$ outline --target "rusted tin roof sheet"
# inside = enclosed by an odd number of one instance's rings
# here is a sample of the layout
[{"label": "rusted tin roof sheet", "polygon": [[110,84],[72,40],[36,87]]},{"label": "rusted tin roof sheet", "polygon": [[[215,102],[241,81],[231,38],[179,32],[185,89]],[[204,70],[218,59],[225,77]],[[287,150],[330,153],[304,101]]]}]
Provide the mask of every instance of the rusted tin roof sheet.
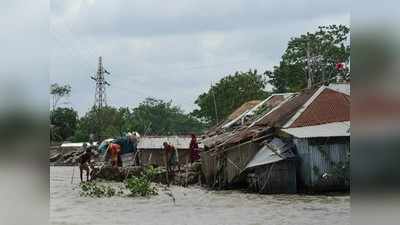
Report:
[{"label": "rusted tin roof sheet", "polygon": [[350,121],[350,97],[347,95],[337,91],[327,88],[325,88],[311,103],[304,111],[289,127],[291,128],[298,127],[311,126],[329,123],[335,122]]}]

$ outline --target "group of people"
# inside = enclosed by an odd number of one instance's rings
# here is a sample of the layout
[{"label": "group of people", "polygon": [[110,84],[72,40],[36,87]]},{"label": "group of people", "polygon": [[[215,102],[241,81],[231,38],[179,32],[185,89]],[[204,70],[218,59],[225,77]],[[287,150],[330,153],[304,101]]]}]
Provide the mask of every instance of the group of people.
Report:
[{"label": "group of people", "polygon": [[[104,159],[106,162],[111,161],[111,166],[115,168],[122,167],[122,163],[121,154],[129,152],[137,152],[137,145],[139,141],[140,135],[136,132],[132,133],[128,133],[127,138],[124,139],[123,138],[105,142],[105,157]],[[88,181],[90,172],[94,170],[94,166],[92,162],[93,152],[92,154],[93,143],[88,146],[84,142],[83,148],[85,149],[85,153],[80,156],[79,161],[80,174],[81,182],[83,181],[83,171],[86,171],[87,182]],[[171,143],[164,142],[163,145],[165,155],[166,163],[166,167],[169,173],[173,171],[177,165],[179,171],[179,161],[178,152],[176,148]],[[196,136],[192,134],[189,148],[190,150],[190,162],[192,163],[200,159],[199,150]],[[134,153],[135,157],[134,160],[138,162],[138,155]]]}]

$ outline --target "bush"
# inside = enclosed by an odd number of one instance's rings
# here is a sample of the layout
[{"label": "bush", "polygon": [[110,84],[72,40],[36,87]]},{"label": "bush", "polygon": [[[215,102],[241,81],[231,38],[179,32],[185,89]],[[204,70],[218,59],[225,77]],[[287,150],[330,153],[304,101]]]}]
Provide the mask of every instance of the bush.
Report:
[{"label": "bush", "polygon": [[151,186],[151,182],[145,177],[134,177],[127,179],[125,182],[125,186],[130,192],[130,194],[128,196],[132,197],[141,196],[143,197],[153,195],[157,195],[157,193],[156,188]]},{"label": "bush", "polygon": [[155,187],[152,187],[151,182],[155,175],[157,171],[157,170],[152,167],[149,167],[144,171],[140,177],[132,177],[126,180],[125,181],[125,186],[130,192],[129,196],[133,197],[137,196],[141,196],[143,197],[147,196],[156,195],[158,194]]},{"label": "bush", "polygon": [[[151,182],[158,170],[152,167],[148,167],[139,177],[132,177],[124,181],[124,187],[130,192],[125,196],[131,197],[135,197],[140,196],[144,197],[158,194],[156,188],[152,186]],[[95,197],[99,198],[104,197],[111,197],[116,195],[123,196],[124,194],[123,188],[118,191],[110,185],[95,183],[97,182],[82,182],[80,185],[81,190],[79,195],[86,197]]]},{"label": "bush", "polygon": [[83,182],[80,184],[81,190],[80,195],[86,197],[98,197],[96,198],[105,197],[111,197],[115,195],[116,194],[116,190],[110,186],[106,185],[99,184],[94,182]]}]

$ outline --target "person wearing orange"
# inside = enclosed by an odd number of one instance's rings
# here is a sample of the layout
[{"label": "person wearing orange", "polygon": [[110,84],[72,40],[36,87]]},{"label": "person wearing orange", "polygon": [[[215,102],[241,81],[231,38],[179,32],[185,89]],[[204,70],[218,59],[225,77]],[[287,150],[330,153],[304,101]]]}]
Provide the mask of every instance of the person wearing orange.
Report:
[{"label": "person wearing orange", "polygon": [[113,167],[118,167],[119,156],[121,150],[121,146],[117,144],[113,143],[110,143],[109,145],[109,149],[111,158],[111,162]]}]

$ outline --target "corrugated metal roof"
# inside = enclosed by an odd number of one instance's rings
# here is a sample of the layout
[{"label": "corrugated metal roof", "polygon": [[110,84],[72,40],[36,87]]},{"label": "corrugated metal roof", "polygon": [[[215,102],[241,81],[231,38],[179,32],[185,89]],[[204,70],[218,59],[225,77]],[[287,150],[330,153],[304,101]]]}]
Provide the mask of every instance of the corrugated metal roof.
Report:
[{"label": "corrugated metal roof", "polygon": [[243,104],[232,113],[229,115],[227,119],[228,121],[233,120],[243,114],[247,112],[256,106],[262,101],[258,100],[251,100],[253,101],[249,101]]},{"label": "corrugated metal roof", "polygon": [[175,146],[176,148],[181,149],[188,149],[190,144],[191,138],[190,136],[144,136],[139,139],[138,148],[139,149],[162,149],[164,144],[162,143],[167,142]]},{"label": "corrugated metal roof", "polygon": [[283,131],[295,137],[300,138],[326,137],[331,137],[350,136],[350,121],[345,121],[347,122],[338,122],[330,123],[319,125],[302,127],[281,129]]},{"label": "corrugated metal roof", "polygon": [[316,93],[315,95],[310,98],[311,102],[307,102],[302,109],[298,111],[295,115],[285,126],[290,128],[308,126],[335,122],[350,121],[350,100],[349,96],[344,94],[325,87],[321,87]]},{"label": "corrugated metal roof", "polygon": [[[271,95],[266,99],[262,101],[258,104],[249,110],[245,112],[236,118],[223,125],[223,128],[227,128],[234,124],[238,121],[243,119],[244,118],[252,117],[259,109],[263,107],[267,107],[269,109],[265,112],[263,112],[264,114],[271,110],[280,104],[285,100],[294,95],[293,93],[281,93],[279,94],[273,94]],[[251,118],[250,121],[246,121],[246,123],[250,123],[258,119],[256,118]]]},{"label": "corrugated metal roof", "polygon": [[257,153],[253,158],[246,166],[246,168],[249,168],[273,163],[290,158],[291,158],[295,157],[294,153],[289,149],[291,149],[291,145],[285,143],[281,140],[277,138],[274,138],[271,142],[264,145]]},{"label": "corrugated metal roof", "polygon": [[307,100],[314,95],[314,93],[319,89],[314,89],[312,90],[306,90],[301,93],[286,100],[267,113],[259,119],[250,126],[278,126],[278,127],[283,125]]}]

